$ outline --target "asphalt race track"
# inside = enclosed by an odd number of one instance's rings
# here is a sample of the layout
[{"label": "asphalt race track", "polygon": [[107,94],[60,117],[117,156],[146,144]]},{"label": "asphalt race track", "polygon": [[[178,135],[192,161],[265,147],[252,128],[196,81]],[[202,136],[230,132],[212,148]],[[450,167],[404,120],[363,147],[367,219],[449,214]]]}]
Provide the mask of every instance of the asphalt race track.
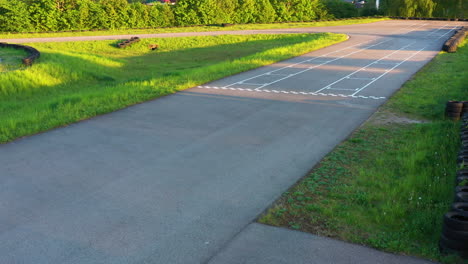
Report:
[{"label": "asphalt race track", "polygon": [[[407,80],[436,55],[455,29],[468,23],[449,21],[414,21],[390,20],[369,24],[333,27],[248,31],[158,34],[162,37],[194,35],[311,32],[338,32],[350,35],[348,41],[298,57],[212,82],[168,96],[0,146],[0,263],[12,264],[79,263],[153,263],[170,264],[213,263],[429,263],[422,260],[383,253],[371,249],[298,232],[255,224],[255,218],[287,189],[303,176],[325,155],[357,128]],[[108,39],[114,36],[83,37],[79,40]],[[10,42],[33,42],[29,40],[0,40]],[[78,40],[74,38],[60,38],[53,41]]]}]

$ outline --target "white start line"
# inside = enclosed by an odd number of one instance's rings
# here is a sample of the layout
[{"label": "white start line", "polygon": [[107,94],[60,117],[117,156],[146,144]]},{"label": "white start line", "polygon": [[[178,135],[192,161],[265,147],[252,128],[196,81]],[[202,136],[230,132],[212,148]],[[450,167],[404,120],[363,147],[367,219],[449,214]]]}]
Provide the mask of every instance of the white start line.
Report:
[{"label": "white start line", "polygon": [[266,93],[287,94],[301,95],[322,96],[327,96],[338,97],[349,98],[372,99],[379,100],[386,99],[386,97],[369,96],[355,95],[334,94],[332,93],[323,93],[295,91],[272,90],[264,89],[259,90],[257,89],[240,88],[228,87],[205,86],[197,86],[196,88],[206,89],[225,90],[239,91],[252,92]]}]

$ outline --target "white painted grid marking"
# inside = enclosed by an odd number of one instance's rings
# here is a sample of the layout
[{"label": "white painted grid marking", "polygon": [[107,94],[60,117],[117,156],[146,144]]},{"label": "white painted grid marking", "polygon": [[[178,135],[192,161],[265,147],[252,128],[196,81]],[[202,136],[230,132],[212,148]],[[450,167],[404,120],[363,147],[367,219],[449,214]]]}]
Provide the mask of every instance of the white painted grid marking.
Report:
[{"label": "white painted grid marking", "polygon": [[[426,45],[426,46],[419,50],[415,53],[409,57],[397,63],[391,68],[385,71],[380,75],[374,78],[368,83],[362,87],[357,89],[356,88],[356,92],[351,95],[355,95],[363,90],[371,84],[375,82],[382,77],[405,62],[413,57],[429,46],[430,45]],[[408,45],[393,52],[378,60],[373,62],[354,72],[318,90],[317,92],[328,89],[337,89],[335,88],[331,88],[331,85],[335,84],[344,79],[348,78],[353,75],[360,71],[366,70],[367,68],[373,64],[382,64],[380,61],[409,46],[417,42],[413,42]],[[447,24],[437,29],[428,34],[424,37],[426,39],[435,32],[439,31],[447,26]],[[459,26],[455,26],[447,32],[438,38],[439,39],[448,34],[452,31],[458,27]]]},{"label": "white painted grid marking", "polygon": [[[418,51],[404,60],[399,62],[382,62],[382,60],[409,46],[417,42],[413,42],[393,52],[378,60],[371,63],[341,79],[352,79],[369,80],[371,81],[362,87],[356,89],[336,88],[329,87],[339,81],[337,81],[321,89],[314,92],[290,91],[283,91],[262,89],[263,87],[288,78],[309,70],[342,58],[389,41],[391,40],[383,41],[373,45],[370,45],[361,50],[344,55],[334,59],[325,61],[320,64],[306,69],[297,73],[291,74],[275,74],[274,72],[295,66],[306,62],[315,61],[322,57],[348,49],[375,40],[375,39],[367,41],[332,52],[328,53],[312,59],[308,59],[301,62],[296,63],[262,74],[234,83],[222,87],[212,86],[198,86],[198,88],[211,89],[232,90],[241,91],[258,92],[273,93],[294,94],[313,95],[354,98],[371,99],[386,99],[386,97],[372,96],[362,96],[357,94],[382,77],[405,62],[418,54],[425,49],[428,45]],[[372,64],[383,64],[394,65],[394,66],[375,78],[363,78],[349,77],[360,70],[364,70]],[[245,83],[243,82],[265,75],[270,75],[287,76],[285,77],[266,84],[261,84]],[[337,94],[331,93],[322,93],[321,91],[328,87],[327,89],[340,90],[351,90],[356,92],[350,95]],[[236,84],[260,85],[261,86],[255,89],[237,88],[229,87]],[[433,31],[425,36],[426,39],[433,34],[445,28],[447,24]],[[455,26],[443,35],[440,35],[437,39],[441,38],[460,26]],[[421,27],[422,27],[428,24],[424,24],[405,33],[406,34],[416,30]],[[414,24],[397,31],[403,30],[414,25]]]},{"label": "white painted grid marking", "polygon": [[[319,59],[334,53],[337,53],[344,50],[349,49],[356,46],[376,40],[378,38],[374,38],[374,39],[367,41],[354,45],[335,51],[328,53],[312,59],[309,59],[296,63],[271,71],[248,78],[238,82],[232,83],[222,87],[230,87],[238,84],[242,84],[247,81],[263,76],[268,75],[272,75],[272,73],[288,68],[308,62],[319,60]],[[383,41],[376,44],[370,45],[366,47],[361,47],[361,49],[357,51],[341,56],[331,60],[328,60],[315,66],[309,67],[304,70],[286,76],[269,83],[264,83],[255,89],[261,89],[265,87],[280,81],[290,78],[294,76],[310,70],[321,66],[329,63],[360,52],[370,48],[384,43],[390,41],[390,40]],[[405,33],[407,34],[420,28],[428,24],[422,24]],[[390,34],[392,34],[411,27],[419,23],[415,23],[411,25],[395,31]]]},{"label": "white painted grid marking", "polygon": [[399,49],[394,51],[379,59],[366,65],[343,77],[323,87],[316,91],[315,92],[317,93],[327,89],[333,88],[331,86],[343,80],[348,78],[357,73],[366,69],[374,64],[379,61],[383,60],[396,53],[410,46],[417,42],[413,42]]},{"label": "white painted grid marking", "polygon": [[[328,53],[312,59],[309,59],[296,63],[265,73],[261,74],[245,79],[241,81],[230,84],[222,87],[229,87],[237,84],[241,84],[246,81],[262,76],[267,75],[272,75],[272,73],[288,68],[292,68],[297,65],[304,64],[305,62],[316,61],[321,61],[319,59],[334,53],[337,53],[344,50],[349,49],[356,46],[376,40],[378,38],[374,38],[371,40],[367,41],[354,45],[335,51]],[[380,42],[376,44],[370,45],[366,47],[361,47],[361,50],[342,56],[332,60],[325,61],[319,65],[317,67],[348,56],[362,51],[381,44],[391,40],[385,40],[387,41]],[[291,74],[286,77],[273,82],[264,84],[265,85],[256,89],[260,89],[266,86],[270,85],[274,83],[288,78],[306,71],[310,69],[306,69],[305,71],[299,72],[295,74]],[[391,33],[392,34],[402,30],[404,30],[418,24],[419,23],[415,23],[411,25],[397,30]],[[426,25],[428,24],[424,24],[417,27],[405,33],[406,34]]]}]

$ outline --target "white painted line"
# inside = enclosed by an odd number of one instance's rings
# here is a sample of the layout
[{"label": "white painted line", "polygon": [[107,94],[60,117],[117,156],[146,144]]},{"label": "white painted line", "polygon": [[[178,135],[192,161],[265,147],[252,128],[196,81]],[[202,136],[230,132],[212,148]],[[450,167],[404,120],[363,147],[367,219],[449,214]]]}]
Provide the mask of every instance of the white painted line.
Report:
[{"label": "white painted line", "polygon": [[373,83],[390,72],[397,67],[405,62],[418,54],[423,50],[426,48],[423,48],[421,49],[409,57],[399,63],[379,76],[374,80],[365,85],[359,89],[354,93],[351,95],[355,95],[367,87],[371,84]]},{"label": "white painted line", "polygon": [[[354,45],[340,49],[340,50],[335,51],[310,59],[305,60],[301,62],[295,63],[266,73],[257,75],[250,78],[224,86],[225,87],[229,87],[237,84],[241,84],[246,81],[259,77],[263,75],[272,75],[272,73],[282,70],[286,68],[291,68],[296,65],[303,64],[307,62],[319,60],[317,61],[320,62],[319,58],[327,56],[331,54],[337,53],[342,51],[348,49],[361,45],[361,44],[370,42],[375,40],[378,38],[374,38],[374,39],[367,41]],[[366,48],[361,47],[361,50],[330,60],[325,61],[316,66],[312,67],[294,74],[287,75],[287,77],[278,80],[267,84],[261,87],[256,88],[259,89],[277,82],[312,69],[348,56],[362,51],[381,44],[391,40],[387,40],[365,47]],[[403,28],[402,28],[390,33],[390,34],[410,28],[419,23],[415,23]],[[406,33],[408,33],[428,24],[424,24],[414,28]]]},{"label": "white painted line", "polygon": [[360,88],[351,89],[349,88],[338,88],[332,87],[334,88],[328,88],[328,90],[342,90],[355,91]]},{"label": "white painted line", "polygon": [[[378,97],[354,96],[360,91],[406,61],[421,51],[421,50],[412,56],[399,63],[380,62],[380,61],[414,43],[414,42],[374,62],[375,63],[388,64],[395,65],[392,69],[388,70],[377,78],[361,78],[349,77],[358,71],[346,76],[350,79],[363,79],[372,80],[370,83],[360,88],[352,95],[347,95],[339,94],[339,95],[328,93],[319,93],[324,89],[332,89],[339,90],[339,88],[330,88],[335,82],[315,92],[282,91],[261,89],[266,86],[291,77],[306,71],[310,70],[351,55],[390,41],[390,39],[379,42],[373,45],[361,46],[361,49],[336,58],[331,60],[320,60],[320,58],[352,48],[378,39],[378,36],[377,38],[350,46],[310,59],[309,59],[280,68],[266,73],[260,74],[244,80],[221,87],[200,86],[200,88],[213,89],[233,90],[246,91],[282,93],[286,94],[290,93],[295,94],[331,96],[336,96],[356,98],[362,98],[366,99],[370,98],[375,99],[385,99],[385,97]],[[227,88],[236,84],[241,84],[246,81],[259,77],[265,75],[270,75],[287,76],[266,84],[261,84],[245,83],[249,85],[261,85],[257,88],[255,90],[243,88]],[[288,68],[293,68],[293,66],[303,64],[307,62],[320,62],[320,64],[306,68],[306,69],[293,74],[275,74],[275,72]],[[411,25],[390,33],[390,34],[410,28],[412,29],[403,34],[407,34],[427,25],[425,24],[415,27],[418,23],[415,23]],[[428,34],[427,37],[444,28],[445,26]],[[455,27],[440,37],[440,38],[446,35],[458,27]],[[369,65],[359,69],[364,71]],[[346,89],[349,90],[356,91],[356,89]]]},{"label": "white painted line", "polygon": [[249,83],[243,82],[240,84],[251,85],[260,86],[264,85],[264,83],[260,84],[254,83]]},{"label": "white painted line", "polygon": [[347,77],[347,79],[356,80],[372,80],[376,78],[365,78],[351,77]]},{"label": "white painted line", "polygon": [[[305,72],[329,63],[334,61],[339,60],[343,58],[363,51],[367,49],[361,49],[354,52],[349,53],[345,55],[341,56],[329,61],[309,67],[303,70],[290,75],[286,77],[281,78],[269,83],[263,85],[255,89],[260,89],[264,87],[275,83],[289,78],[294,76]],[[369,48],[375,46],[376,46],[388,41],[384,41],[374,45],[369,46]]]},{"label": "white painted line", "polygon": [[341,94],[327,93],[304,92],[302,91],[289,91],[267,90],[268,89],[257,90],[238,88],[229,87],[227,88],[223,87],[205,86],[197,86],[197,88],[206,89],[214,89],[243,91],[256,92],[260,92],[271,93],[271,92],[279,94],[296,94],[294,95],[300,94],[304,95],[321,96],[327,96],[336,97],[351,98],[372,99],[379,100],[386,99],[386,97],[368,96],[363,96],[359,95],[359,96]]},{"label": "white painted line", "polygon": [[[426,46],[419,50],[415,53],[409,57],[395,65],[395,66],[387,70],[382,74],[367,84],[360,88],[354,93],[351,95],[355,95],[363,90],[370,85],[396,68],[405,62],[418,54],[430,45],[426,45]],[[443,35],[443,36],[448,34],[452,31],[458,27],[456,26],[455,26]],[[445,25],[441,28],[443,28],[447,25]],[[441,29],[440,27],[439,29],[435,31],[437,31]],[[438,39],[441,38],[440,36]]]},{"label": "white painted line", "polygon": [[283,76],[287,76],[291,74],[280,74],[268,73],[265,75],[274,75]]},{"label": "white painted line", "polygon": [[444,34],[438,38],[437,39],[437,40],[443,37],[451,32],[456,29],[460,27],[458,26],[456,26],[454,27]]},{"label": "white painted line", "polygon": [[[373,41],[375,39],[363,42],[347,47],[343,48],[339,50],[328,53],[315,58],[309,59],[280,68],[269,72],[260,74],[243,80],[238,82],[232,83],[222,87],[229,87],[237,84],[241,84],[246,81],[265,75],[270,74],[270,75],[275,72],[288,68],[292,68],[297,65],[303,64],[306,62],[314,61],[322,57],[328,56],[329,55],[335,53],[361,45],[361,44]],[[342,58],[364,50],[365,49],[362,49],[344,56],[339,56],[341,57],[332,60],[328,60],[327,62],[328,63]],[[306,70],[300,71],[300,72],[288,75],[285,79],[311,69],[312,68],[307,68]],[[376,46],[389,41],[391,40],[386,40],[373,45],[369,46],[370,47]],[[326,64],[326,63],[322,63],[318,65],[317,66],[321,65]],[[266,84],[264,87],[267,86]]]},{"label": "white painted line", "polygon": [[[317,92],[321,92],[321,91],[326,89],[330,89],[331,86],[353,75],[358,72],[364,70],[376,62],[374,61],[359,69],[351,73],[346,76],[339,79],[335,81],[316,91]],[[390,53],[376,61],[380,61],[396,53],[413,44],[417,42],[413,42],[401,48]]]}]

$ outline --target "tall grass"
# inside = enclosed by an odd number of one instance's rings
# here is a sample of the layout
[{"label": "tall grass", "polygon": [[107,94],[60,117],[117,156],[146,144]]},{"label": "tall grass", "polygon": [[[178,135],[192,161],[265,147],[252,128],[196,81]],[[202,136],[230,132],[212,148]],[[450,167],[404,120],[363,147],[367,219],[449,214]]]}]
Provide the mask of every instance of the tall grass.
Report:
[{"label": "tall grass", "polygon": [[[6,142],[21,136],[28,135],[115,110],[137,103],[172,93],[230,75],[295,56],[345,40],[347,36],[335,34],[292,34],[288,35],[249,35],[239,36],[235,35],[153,39],[145,39],[125,49],[115,48],[117,41],[96,41],[29,44],[41,51],[41,57],[36,64],[29,68],[0,75],[0,142]],[[159,43],[160,49],[152,52],[147,46],[152,43]]]},{"label": "tall grass", "polygon": [[0,48],[0,74],[9,71],[20,69],[22,66],[22,59],[26,57],[27,55],[26,51],[22,50],[19,50],[11,48]]},{"label": "tall grass", "polygon": [[424,257],[448,263],[463,263],[456,256],[441,256],[437,247],[442,225],[442,217],[453,201],[456,166],[456,155],[459,148],[459,123],[444,119],[444,105],[448,99],[467,100],[466,75],[468,49],[467,40],[456,54],[441,53],[412,79],[405,84],[377,113],[384,116],[392,113],[412,118],[423,118],[426,122],[414,124],[368,122],[323,159],[311,173],[282,196],[259,220],[263,223],[293,228],[363,244],[387,251]]}]

